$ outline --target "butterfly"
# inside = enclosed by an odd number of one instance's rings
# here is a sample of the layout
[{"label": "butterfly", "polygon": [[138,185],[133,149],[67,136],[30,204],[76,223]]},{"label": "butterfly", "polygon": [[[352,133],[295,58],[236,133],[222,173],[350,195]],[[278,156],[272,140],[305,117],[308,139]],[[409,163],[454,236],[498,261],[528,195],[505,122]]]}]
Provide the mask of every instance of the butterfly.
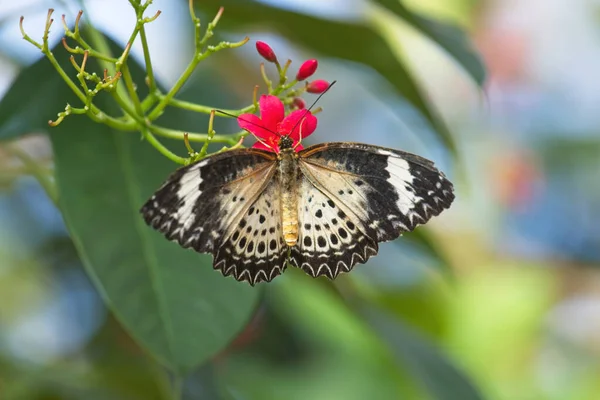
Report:
[{"label": "butterfly", "polygon": [[182,246],[213,255],[213,267],[225,274],[254,285],[259,282],[270,281],[283,272],[289,263],[314,277],[325,276],[331,279],[376,255],[379,243],[395,239],[450,207],[454,197],[452,183],[429,160],[407,152],[360,143],[340,142],[317,144],[297,152],[292,135],[281,135],[279,139],[277,152],[257,148],[237,149],[215,154],[175,171],[140,210],[148,224]]}]

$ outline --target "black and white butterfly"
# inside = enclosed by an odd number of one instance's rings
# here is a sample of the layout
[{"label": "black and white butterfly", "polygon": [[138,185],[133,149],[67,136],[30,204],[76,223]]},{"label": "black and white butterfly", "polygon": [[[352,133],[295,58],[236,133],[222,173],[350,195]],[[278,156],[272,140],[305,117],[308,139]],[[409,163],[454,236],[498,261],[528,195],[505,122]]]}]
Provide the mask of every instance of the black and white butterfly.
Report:
[{"label": "black and white butterfly", "polygon": [[366,144],[344,142],[318,144],[295,153],[292,140],[283,135],[279,144],[280,152],[276,153],[253,148],[233,150],[213,155],[177,170],[147,202],[140,210],[146,222],[183,247],[203,253],[213,253],[213,268],[253,285],[262,281],[270,281],[285,270],[288,262],[314,277],[323,275],[332,279],[377,254],[379,242],[390,241],[424,223],[450,206],[454,198],[452,183],[428,160],[410,153]]}]

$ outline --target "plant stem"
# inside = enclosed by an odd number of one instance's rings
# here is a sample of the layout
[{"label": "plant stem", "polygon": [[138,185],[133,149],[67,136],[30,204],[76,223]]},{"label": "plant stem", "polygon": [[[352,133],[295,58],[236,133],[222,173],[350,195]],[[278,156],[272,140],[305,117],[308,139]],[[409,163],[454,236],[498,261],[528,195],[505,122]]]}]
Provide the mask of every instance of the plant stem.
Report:
[{"label": "plant stem", "polygon": [[140,29],[140,36],[142,45],[147,74],[148,84],[149,90],[151,96],[157,89],[156,82],[154,76],[153,69],[146,36],[145,28],[143,24]]},{"label": "plant stem", "polygon": [[199,62],[201,61],[199,57],[195,56],[173,86],[169,91],[160,101],[155,107],[148,115],[148,120],[153,121],[161,115],[165,108],[189,78],[191,76]]},{"label": "plant stem", "polygon": [[[195,142],[205,142],[209,137],[209,135],[205,133],[190,133],[178,130],[171,129],[152,124],[148,127],[153,133],[161,136],[173,139],[181,140],[184,138],[184,134],[188,134],[188,140]],[[232,143],[232,135],[215,135],[211,140],[214,142],[225,143]]]},{"label": "plant stem", "polygon": [[144,138],[145,139],[162,154],[174,162],[183,165],[187,164],[187,159],[176,155],[167,148],[159,141],[155,138],[153,134],[149,131],[147,127],[143,126],[140,129]]},{"label": "plant stem", "polygon": [[[201,113],[210,114],[216,108],[201,105],[173,98],[170,98],[168,105],[191,111]],[[255,105],[251,105],[243,108],[234,110],[230,109],[218,109],[232,115],[238,115],[255,111]],[[167,96],[161,94],[157,97],[162,100]]]}]

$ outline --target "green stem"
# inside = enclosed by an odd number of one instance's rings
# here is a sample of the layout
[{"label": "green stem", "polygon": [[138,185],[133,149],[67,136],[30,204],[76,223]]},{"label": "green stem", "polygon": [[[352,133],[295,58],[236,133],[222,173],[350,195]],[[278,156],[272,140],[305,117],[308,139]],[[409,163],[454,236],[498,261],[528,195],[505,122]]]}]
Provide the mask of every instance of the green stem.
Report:
[{"label": "green stem", "polygon": [[159,141],[153,135],[146,126],[140,128],[141,131],[144,138],[145,139],[162,154],[173,162],[184,165],[187,164],[187,159],[176,155],[167,148]]},{"label": "green stem", "polygon": [[137,123],[137,125],[146,125],[144,120],[143,115],[139,115],[135,110],[131,108],[130,104],[127,103],[114,91],[109,92],[122,110],[126,116],[126,117],[131,119]]},{"label": "green stem", "polygon": [[[105,113],[92,103],[90,101],[89,106],[86,105],[89,109],[87,113],[94,121],[104,123],[114,128],[126,130],[131,130],[131,125],[110,116]],[[71,79],[62,68],[50,50],[48,50],[44,53],[61,77],[75,94],[84,104],[88,104],[88,98]]]},{"label": "green stem", "polygon": [[169,91],[160,101],[155,107],[148,115],[148,119],[152,121],[159,117],[162,113],[166,107],[193,73],[195,69],[198,64],[204,57],[195,56],[173,86]]},{"label": "green stem", "polygon": [[[209,137],[209,135],[205,133],[190,133],[178,130],[166,128],[152,124],[147,127],[155,134],[164,137],[173,139],[182,140],[185,134],[189,135],[187,140],[195,142],[205,142]],[[225,143],[232,143],[232,135],[215,135],[211,140],[214,142]],[[236,135],[238,138],[240,137]]]},{"label": "green stem", "polygon": [[159,90],[157,88],[155,92],[151,92],[142,100],[141,104],[142,110],[143,108],[144,113],[152,107],[158,101],[158,97],[155,93]]},{"label": "green stem", "polygon": [[[90,22],[86,26],[86,33],[90,36],[95,48],[101,53],[110,56],[108,57],[113,57],[110,48],[107,41],[103,35],[98,31],[94,28]],[[116,71],[115,65],[99,58],[99,63],[103,69],[109,70],[109,75],[115,75]],[[124,99],[128,99],[125,101],[132,101],[128,97],[127,93],[124,87],[117,82],[116,88],[116,92],[118,96]]]},{"label": "green stem", "polygon": [[105,113],[101,111],[95,113],[90,110],[89,109],[86,113],[94,122],[106,124],[108,126],[112,128],[124,131],[130,131],[137,130],[137,126],[134,121],[125,121],[112,117]]},{"label": "green stem", "polygon": [[44,52],[45,55],[64,81],[66,82],[69,87],[75,94],[84,104],[88,101],[86,96],[73,81],[66,73],[62,68],[55,58],[52,52],[49,50],[46,52]]},{"label": "green stem", "polygon": [[140,29],[140,36],[142,44],[144,57],[146,68],[147,73],[148,85],[150,93],[154,93],[157,89],[156,82],[154,76],[153,69],[146,37],[145,28],[143,24]]},{"label": "green stem", "polygon": [[[191,111],[202,113],[209,114],[216,108],[201,105],[173,98],[170,98],[168,105]],[[251,105],[240,109],[235,110],[227,109],[220,109],[220,110],[237,116],[244,113],[255,112],[255,105]],[[158,96],[162,101],[166,96],[162,94]]]},{"label": "green stem", "polygon": [[132,101],[137,115],[141,116],[145,115],[139,98],[135,89],[133,79],[130,72],[129,68],[126,62],[123,63],[121,70],[125,84],[129,97]]}]

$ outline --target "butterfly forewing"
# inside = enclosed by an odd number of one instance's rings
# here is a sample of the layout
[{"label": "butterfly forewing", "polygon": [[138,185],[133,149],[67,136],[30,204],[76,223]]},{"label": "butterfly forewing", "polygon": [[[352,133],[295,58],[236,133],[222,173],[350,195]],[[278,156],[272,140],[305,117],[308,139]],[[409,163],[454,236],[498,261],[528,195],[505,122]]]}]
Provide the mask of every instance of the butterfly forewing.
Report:
[{"label": "butterfly forewing", "polygon": [[[276,154],[256,149],[236,150],[218,154],[177,170],[146,203],[140,210],[147,223],[164,234],[169,239],[177,242],[184,247],[191,247],[200,252],[211,252],[215,256],[214,263],[215,268],[244,280],[252,281],[254,277],[242,273],[247,263],[238,264],[237,269],[232,269],[227,257],[227,249],[231,249],[232,243],[231,239],[244,220],[248,224],[247,213],[254,203],[263,195],[264,200],[275,206],[274,192],[272,188],[267,191],[269,184],[273,184],[277,164]],[[235,255],[247,259],[261,257],[273,259],[274,253],[257,253],[252,251],[251,255],[238,251]],[[274,265],[270,262],[263,269],[282,267],[278,260]],[[247,245],[243,251],[249,250]],[[278,218],[272,218],[270,223]]]},{"label": "butterfly forewing", "polygon": [[434,167],[432,162],[416,155],[391,149],[357,143],[329,143],[310,147],[300,153],[300,165],[302,172],[312,180],[320,182],[332,199],[337,202],[342,202],[355,211],[374,233],[377,241],[386,241],[394,239],[404,232],[411,231],[417,226],[426,222],[432,217],[449,207],[454,198],[452,185],[441,172]]}]

